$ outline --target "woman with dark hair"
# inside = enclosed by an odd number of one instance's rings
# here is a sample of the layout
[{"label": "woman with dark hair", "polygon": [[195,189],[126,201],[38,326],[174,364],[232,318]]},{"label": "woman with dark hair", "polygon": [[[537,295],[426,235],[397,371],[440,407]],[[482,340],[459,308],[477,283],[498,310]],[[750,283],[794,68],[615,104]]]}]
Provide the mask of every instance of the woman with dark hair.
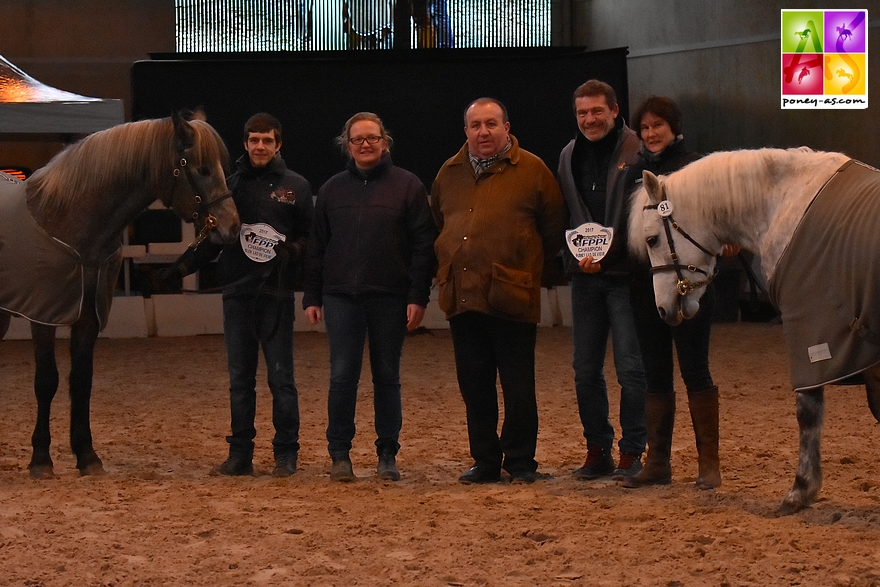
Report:
[{"label": "woman with dark hair", "polygon": [[[712,314],[716,300],[715,288],[710,284],[700,301],[700,309],[696,316],[676,326],[670,326],[660,318],[655,303],[652,277],[646,266],[635,277],[630,291],[647,383],[646,410],[648,434],[648,452],[644,469],[620,482],[623,486],[632,488],[650,485],[671,483],[671,448],[675,411],[673,344],[676,351],[682,378],[685,383],[698,452],[699,474],[696,484],[699,489],[717,488],[721,483],[718,452],[719,426],[718,388],[714,385],[709,368],[709,345]],[[628,173],[628,185],[640,186],[643,169],[658,175],[672,173],[702,156],[685,148],[681,132],[682,114],[676,103],[668,97],[652,96],[639,106],[633,118],[633,126],[641,140],[641,164],[633,166]],[[732,255],[738,252],[734,245],[724,245],[724,255]]]},{"label": "woman with dark hair", "polygon": [[389,151],[392,140],[378,116],[364,111],[348,119],[337,142],[349,159],[345,170],[329,179],[319,190],[307,258],[303,304],[307,318],[313,325],[324,319],[330,348],[330,382],[328,398],[328,451],[332,459],[331,480],[345,482],[356,480],[349,455],[355,433],[355,407],[364,351],[365,338],[369,338],[369,353],[373,384],[378,478],[393,481],[401,479],[396,463],[402,419],[399,367],[406,330],[416,330],[424,316],[436,262],[433,249],[436,231],[423,183],[413,174],[393,165]]}]

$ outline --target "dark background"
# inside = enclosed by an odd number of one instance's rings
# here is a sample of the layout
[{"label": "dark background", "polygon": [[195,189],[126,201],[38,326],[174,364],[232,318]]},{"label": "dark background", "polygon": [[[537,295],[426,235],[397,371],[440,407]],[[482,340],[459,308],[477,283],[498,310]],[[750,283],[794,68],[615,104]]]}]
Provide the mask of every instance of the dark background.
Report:
[{"label": "dark background", "polygon": [[485,95],[501,100],[508,109],[512,131],[523,147],[541,157],[552,171],[556,170],[560,150],[578,132],[572,108],[572,94],[576,87],[592,77],[608,82],[616,90],[622,114],[628,117],[627,48],[590,52],[580,48],[497,49],[247,54],[151,54],[151,60],[136,62],[132,68],[132,119],[167,117],[173,110],[203,107],[210,122],[225,140],[233,160],[243,154],[242,127],[249,116],[262,110],[279,117],[283,126],[282,155],[290,168],[308,178],[315,192],[330,177],[342,169],[344,159],[333,142],[348,118],[360,110],[378,113],[394,139],[392,153],[395,164],[416,173],[429,189],[441,164],[465,143],[463,111],[468,102]]}]

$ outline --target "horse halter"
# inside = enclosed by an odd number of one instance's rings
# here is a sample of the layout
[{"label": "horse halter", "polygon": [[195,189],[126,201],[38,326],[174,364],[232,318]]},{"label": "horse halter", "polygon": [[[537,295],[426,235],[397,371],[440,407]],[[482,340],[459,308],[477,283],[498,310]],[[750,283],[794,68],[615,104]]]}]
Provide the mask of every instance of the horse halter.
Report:
[{"label": "horse halter", "polygon": [[199,193],[198,187],[193,177],[187,162],[186,153],[192,145],[188,146],[178,145],[179,163],[179,167],[174,167],[173,174],[175,178],[179,177],[182,169],[193,193],[197,209],[192,215],[192,221],[203,218],[204,224],[201,230],[190,247],[194,248],[201,244],[218,225],[218,221],[215,216],[210,213],[210,208],[231,197],[232,193],[230,192],[210,202],[206,202]]},{"label": "horse halter", "polygon": [[[682,265],[676,252],[671,229],[675,230],[700,250],[711,257],[716,255],[700,244],[678,225],[672,216],[672,204],[666,199],[665,194],[662,201],[657,204],[644,206],[644,210],[657,210],[663,222],[672,263],[653,267],[650,270],[652,274],[663,271],[675,271],[678,280],[677,285],[677,291],[680,296],[685,296],[694,290],[710,284],[717,274],[717,267],[711,275],[705,270],[694,265]],[[683,269],[692,273],[699,273],[705,275],[707,279],[693,282],[683,275]]]}]

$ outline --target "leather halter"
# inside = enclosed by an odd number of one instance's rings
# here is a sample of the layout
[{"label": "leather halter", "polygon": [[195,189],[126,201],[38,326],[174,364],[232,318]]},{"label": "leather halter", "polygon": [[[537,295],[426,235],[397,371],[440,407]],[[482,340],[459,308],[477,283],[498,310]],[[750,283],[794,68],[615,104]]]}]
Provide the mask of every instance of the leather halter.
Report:
[{"label": "leather halter", "polygon": [[[672,232],[672,228],[700,250],[711,258],[717,256],[700,244],[678,225],[670,213],[666,215],[661,214],[670,253],[671,263],[657,266],[651,266],[651,274],[664,271],[675,271],[678,281],[676,286],[679,296],[685,296],[692,291],[701,287],[709,285],[718,273],[717,266],[711,276],[708,271],[694,265],[682,265],[676,252]],[[705,275],[707,279],[693,282],[683,275],[683,269],[692,273],[699,273]],[[643,210],[659,210],[660,204],[646,205]],[[667,201],[665,194],[661,202]]]},{"label": "leather halter", "polygon": [[179,167],[174,167],[173,174],[175,178],[179,177],[181,173],[181,168],[189,184],[194,197],[197,209],[192,215],[192,220],[203,219],[203,227],[190,246],[195,247],[202,243],[214,229],[218,226],[218,222],[215,216],[210,213],[209,209],[233,195],[230,190],[224,195],[210,202],[206,202],[199,193],[198,187],[193,177],[187,162],[186,153],[192,146],[178,145],[179,163]]}]

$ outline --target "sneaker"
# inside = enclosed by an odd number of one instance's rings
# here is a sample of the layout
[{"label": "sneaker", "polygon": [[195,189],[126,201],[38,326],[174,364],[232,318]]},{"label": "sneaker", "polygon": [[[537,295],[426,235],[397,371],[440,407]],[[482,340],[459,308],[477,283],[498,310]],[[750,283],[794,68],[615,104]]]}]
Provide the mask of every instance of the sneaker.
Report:
[{"label": "sneaker", "polygon": [[643,466],[641,460],[641,455],[636,455],[624,452],[621,452],[618,467],[612,472],[611,479],[617,481],[621,481],[628,477],[632,477],[642,470]]},{"label": "sneaker", "polygon": [[379,456],[377,471],[377,475],[378,479],[388,481],[399,481],[401,477],[398,469],[396,465],[396,457],[392,454],[384,454]]},{"label": "sneaker", "polygon": [[287,477],[296,473],[297,469],[297,454],[292,454],[288,455],[280,455],[275,458],[275,466],[272,472],[272,477]]},{"label": "sneaker", "polygon": [[580,468],[573,471],[572,474],[575,478],[583,480],[594,480],[611,474],[615,467],[614,463],[609,451],[593,446],[588,446],[588,453],[584,465]]},{"label": "sneaker", "polygon": [[212,468],[210,475],[215,476],[219,475],[230,476],[254,476],[254,471],[252,461],[250,458],[235,456],[231,456],[221,464]]},{"label": "sneaker", "polygon": [[347,458],[334,458],[333,461],[330,474],[330,480],[340,482],[352,482],[356,480],[356,476],[354,475],[351,461]]}]

